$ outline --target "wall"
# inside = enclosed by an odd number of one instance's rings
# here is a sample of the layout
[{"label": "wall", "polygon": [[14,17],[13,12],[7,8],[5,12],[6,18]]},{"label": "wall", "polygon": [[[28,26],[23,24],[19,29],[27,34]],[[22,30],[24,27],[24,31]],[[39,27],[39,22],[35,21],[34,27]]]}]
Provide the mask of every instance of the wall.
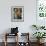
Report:
[{"label": "wall", "polygon": [[[7,30],[12,27],[17,27],[15,26],[19,27],[19,32],[30,32],[30,36],[32,36],[32,32],[33,32],[30,26],[33,24],[36,24],[36,0],[0,0],[0,34],[3,34],[5,32],[10,32],[10,30]],[[24,6],[24,22],[11,22],[11,6]]]}]

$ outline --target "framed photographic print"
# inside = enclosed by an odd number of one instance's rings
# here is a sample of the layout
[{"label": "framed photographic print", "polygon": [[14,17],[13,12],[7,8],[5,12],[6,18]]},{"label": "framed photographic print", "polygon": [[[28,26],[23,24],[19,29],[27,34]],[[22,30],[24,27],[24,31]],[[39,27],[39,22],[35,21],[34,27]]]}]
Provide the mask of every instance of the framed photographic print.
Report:
[{"label": "framed photographic print", "polygon": [[12,6],[11,9],[11,21],[14,22],[23,22],[24,20],[24,6]]},{"label": "framed photographic print", "polygon": [[37,14],[39,18],[46,18],[46,0],[37,0]]},{"label": "framed photographic print", "polygon": [[46,0],[37,0],[36,3],[36,11],[37,9],[36,16],[36,23],[39,25],[46,25],[45,22],[46,24]]}]

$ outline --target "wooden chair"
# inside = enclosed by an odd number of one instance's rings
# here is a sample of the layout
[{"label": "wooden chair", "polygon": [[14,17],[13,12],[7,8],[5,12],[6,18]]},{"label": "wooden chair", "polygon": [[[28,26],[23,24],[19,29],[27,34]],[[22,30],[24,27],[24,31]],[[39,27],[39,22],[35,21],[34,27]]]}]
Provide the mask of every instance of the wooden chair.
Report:
[{"label": "wooden chair", "polygon": [[[26,39],[27,39],[25,43],[25,40],[23,43],[22,41],[22,45],[24,46],[23,44],[26,44],[24,45],[26,46],[30,46],[29,37],[29,33],[21,33],[21,37],[24,39],[21,40]],[[25,35],[26,38],[24,38]]]},{"label": "wooden chair", "polygon": [[17,34],[13,34],[7,33],[5,35],[5,46],[9,45],[8,44],[7,40],[8,36],[7,38],[8,35],[9,37],[12,36],[17,36],[17,38],[14,39],[17,39],[16,44],[15,46],[18,46],[18,32]]}]

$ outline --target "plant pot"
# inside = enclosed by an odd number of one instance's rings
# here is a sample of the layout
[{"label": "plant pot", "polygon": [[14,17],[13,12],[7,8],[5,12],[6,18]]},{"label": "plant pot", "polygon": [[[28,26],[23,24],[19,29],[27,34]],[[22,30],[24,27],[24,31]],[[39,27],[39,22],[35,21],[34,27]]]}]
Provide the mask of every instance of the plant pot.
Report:
[{"label": "plant pot", "polygon": [[44,40],[46,39],[40,39],[40,43],[44,43]]},{"label": "plant pot", "polygon": [[45,39],[39,39],[36,41],[40,44],[43,43]]}]

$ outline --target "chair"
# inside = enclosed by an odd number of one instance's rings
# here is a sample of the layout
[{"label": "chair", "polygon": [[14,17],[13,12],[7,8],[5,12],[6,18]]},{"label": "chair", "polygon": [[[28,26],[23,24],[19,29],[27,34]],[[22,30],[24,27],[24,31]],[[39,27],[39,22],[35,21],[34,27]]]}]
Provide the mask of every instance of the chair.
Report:
[{"label": "chair", "polygon": [[16,42],[16,46],[18,46],[18,34],[12,34],[14,35],[7,33],[5,35],[5,46],[7,46],[8,45],[7,38],[10,38],[12,36],[17,36],[17,38],[15,38]]},{"label": "chair", "polygon": [[[22,38],[21,39],[24,40],[24,41],[22,41],[19,43],[19,46],[30,46],[30,42],[29,42],[29,33],[21,33],[21,36]],[[24,40],[24,39],[26,39]],[[25,41],[26,40],[26,41]]]},{"label": "chair", "polygon": [[11,28],[11,33],[5,33],[5,46],[7,46],[8,45],[7,38],[14,37],[12,36],[17,36],[17,38],[14,39],[17,40],[16,42],[16,46],[18,46],[18,31],[18,27],[14,28]]}]

